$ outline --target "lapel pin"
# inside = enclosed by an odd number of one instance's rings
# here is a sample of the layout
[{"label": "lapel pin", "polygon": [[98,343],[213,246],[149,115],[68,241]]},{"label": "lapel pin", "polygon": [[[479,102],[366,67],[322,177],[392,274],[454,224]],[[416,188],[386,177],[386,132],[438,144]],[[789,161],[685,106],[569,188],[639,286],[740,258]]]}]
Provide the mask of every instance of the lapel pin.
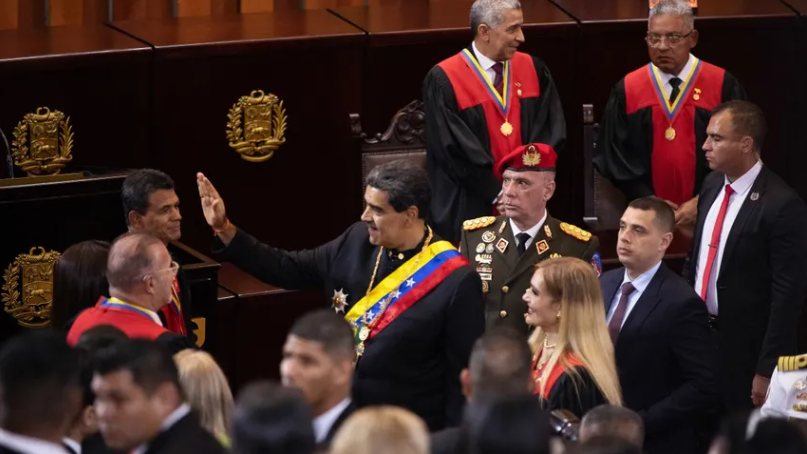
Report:
[{"label": "lapel pin", "polygon": [[483,233],[482,237],[482,241],[485,243],[490,243],[494,241],[496,237],[493,231],[488,230]]},{"label": "lapel pin", "polygon": [[540,255],[544,253],[549,250],[549,246],[546,240],[542,240],[537,243],[536,242],[536,247],[539,254]]},{"label": "lapel pin", "polygon": [[759,198],[759,193],[757,192],[753,192],[752,194],[751,192],[750,199],[752,201],[757,201]]},{"label": "lapel pin", "polygon": [[545,224],[544,229],[544,230],[546,237],[551,239],[552,237],[552,232],[549,226]]},{"label": "lapel pin", "polygon": [[504,254],[505,250],[506,250],[509,243],[508,241],[503,238],[501,238],[496,244],[496,249],[498,249],[500,253]]}]

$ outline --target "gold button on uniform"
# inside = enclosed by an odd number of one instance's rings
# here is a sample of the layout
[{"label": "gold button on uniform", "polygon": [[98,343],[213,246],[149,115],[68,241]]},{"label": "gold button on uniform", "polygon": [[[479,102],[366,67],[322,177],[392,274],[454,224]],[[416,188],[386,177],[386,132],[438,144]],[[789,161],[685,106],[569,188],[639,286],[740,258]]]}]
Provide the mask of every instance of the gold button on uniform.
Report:
[{"label": "gold button on uniform", "polygon": [[507,312],[505,310],[501,310],[503,311],[500,311],[500,316],[501,318],[505,318],[507,316]]},{"label": "gold button on uniform", "polygon": [[503,288],[502,286],[502,292],[506,294],[507,293],[509,292],[509,288],[508,286],[504,286]]}]

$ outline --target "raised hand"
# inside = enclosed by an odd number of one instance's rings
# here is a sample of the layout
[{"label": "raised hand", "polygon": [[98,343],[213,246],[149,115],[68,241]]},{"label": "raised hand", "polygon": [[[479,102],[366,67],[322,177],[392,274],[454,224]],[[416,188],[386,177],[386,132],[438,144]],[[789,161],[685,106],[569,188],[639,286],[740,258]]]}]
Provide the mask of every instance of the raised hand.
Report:
[{"label": "raised hand", "polygon": [[206,221],[215,231],[219,232],[223,230],[227,227],[228,221],[226,214],[224,203],[218,192],[209,180],[201,173],[197,173],[197,183],[203,211]]}]

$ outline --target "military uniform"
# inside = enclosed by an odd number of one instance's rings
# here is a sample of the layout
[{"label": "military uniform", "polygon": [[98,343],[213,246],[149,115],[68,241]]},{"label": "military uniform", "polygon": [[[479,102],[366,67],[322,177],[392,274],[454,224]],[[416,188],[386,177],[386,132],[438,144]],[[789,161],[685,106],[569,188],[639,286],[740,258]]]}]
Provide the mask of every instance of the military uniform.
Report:
[{"label": "military uniform", "polygon": [[599,268],[598,239],[590,233],[547,215],[545,222],[523,255],[519,256],[510,220],[505,216],[485,217],[464,222],[462,235],[461,252],[471,263],[480,275],[485,296],[485,310],[486,328],[504,325],[526,332],[529,328],[522,317],[527,308],[522,298],[528,287],[537,263],[543,260],[562,256],[579,257]]},{"label": "military uniform", "polygon": [[807,354],[797,356],[784,356],[779,358],[778,365],[773,372],[767,398],[761,410],[762,415],[768,417],[807,419]]},{"label": "military uniform", "polygon": [[[520,255],[512,220],[505,216],[494,217],[490,216],[464,221],[461,242],[461,251],[480,275],[485,296],[485,310],[486,328],[504,325],[526,333],[529,328],[522,318],[527,309],[522,298],[531,280],[536,264],[543,260],[562,256],[577,257],[591,263],[600,275],[601,271],[600,259],[597,251],[599,244],[598,239],[582,229],[553,218],[546,212],[545,204],[530,207],[535,210],[539,206],[543,214],[536,232],[532,228],[526,232],[531,238],[527,248]],[[517,148],[503,158],[497,165],[497,174],[503,178],[505,171],[526,172],[554,171],[557,157],[555,151],[547,144],[527,144]],[[538,192],[520,192],[505,182],[502,196],[511,203],[537,202],[526,197],[547,196]]]}]

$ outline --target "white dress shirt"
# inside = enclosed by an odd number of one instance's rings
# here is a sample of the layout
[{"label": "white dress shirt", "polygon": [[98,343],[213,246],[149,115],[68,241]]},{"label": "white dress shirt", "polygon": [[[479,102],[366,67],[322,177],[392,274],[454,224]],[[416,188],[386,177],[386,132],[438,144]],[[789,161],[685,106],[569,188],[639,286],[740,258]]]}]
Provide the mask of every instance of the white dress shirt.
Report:
[{"label": "white dress shirt", "polygon": [[488,58],[479,51],[474,42],[472,42],[473,51],[480,65],[491,83],[492,84],[495,82],[496,73],[493,67],[497,62]]},{"label": "white dress shirt", "polygon": [[[716,284],[722,261],[723,254],[729,233],[742,205],[746,199],[754,182],[762,169],[762,162],[758,161],[752,168],[730,185],[734,191],[729,201],[722,228],[718,247],[708,285],[706,302],[709,313],[713,315],[718,315],[718,301]],[[725,185],[730,183],[724,176],[724,183],[721,187],[717,197],[711,206],[706,216],[700,241],[698,259],[696,266],[696,273],[695,290],[700,295],[703,283],[703,276],[708,258],[709,245],[720,208],[725,196]]]},{"label": "white dress shirt", "polygon": [[18,451],[24,454],[67,454],[67,450],[61,445],[44,440],[21,435],[0,429],[0,446],[8,448],[15,451]]},{"label": "white dress shirt", "polygon": [[639,299],[655,275],[661,264],[660,260],[656,265],[631,281],[626,268],[623,280],[616,292],[613,299],[607,315],[607,321],[609,323],[617,307],[621,294],[621,289],[624,284],[628,282],[632,283],[635,289],[628,297],[627,305],[620,329],[621,329]]},{"label": "white dress shirt", "polygon": [[77,454],[82,454],[82,445],[78,442],[70,438],[66,437],[64,438],[63,439],[63,444],[68,447],[74,452]]},{"label": "white dress shirt", "polygon": [[[529,229],[525,231],[520,230],[513,221],[512,219],[509,219],[510,226],[513,231],[513,236],[517,243],[519,242],[517,235],[521,233],[526,233],[530,235],[530,238],[526,242],[525,246],[525,250],[532,244],[534,239],[538,232],[538,231],[545,222],[547,217],[547,212],[548,211],[544,210],[544,214],[540,221],[535,225]],[[515,246],[519,246],[518,244]]]},{"label": "white dress shirt", "polygon": [[[167,417],[164,421],[161,426],[161,433],[163,433],[170,429],[170,428],[189,413],[191,409],[188,403],[184,403],[179,407]],[[131,454],[144,454],[147,450],[149,445],[147,443],[142,445],[141,445],[131,452]]]},{"label": "white dress shirt", "polygon": [[669,81],[675,77],[677,77],[683,81],[687,81],[687,77],[695,63],[695,57],[690,53],[688,60],[682,70],[679,74],[669,74],[662,71],[657,67],[654,66],[663,84],[662,87],[666,99],[669,100],[672,90],[672,86]]},{"label": "white dress shirt", "polygon": [[324,441],[328,433],[338,418],[349,405],[352,400],[348,397],[332,408],[314,419],[313,424],[316,442],[320,443]]}]

